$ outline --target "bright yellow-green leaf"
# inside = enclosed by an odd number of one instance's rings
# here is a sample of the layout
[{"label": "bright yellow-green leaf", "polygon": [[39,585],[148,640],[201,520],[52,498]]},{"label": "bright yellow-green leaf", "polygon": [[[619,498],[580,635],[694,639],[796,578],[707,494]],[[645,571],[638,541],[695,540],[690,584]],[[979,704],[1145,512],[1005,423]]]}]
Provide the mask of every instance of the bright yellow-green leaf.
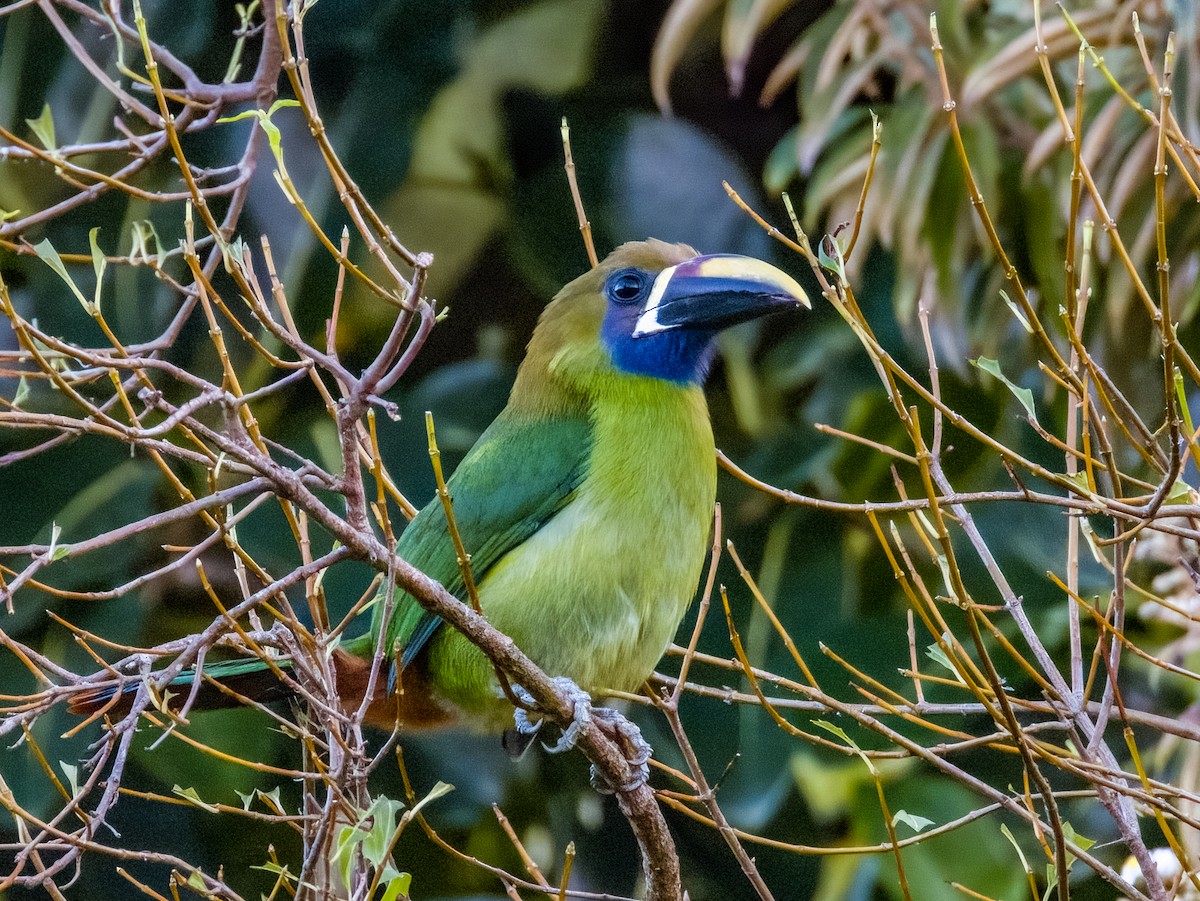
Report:
[{"label": "bright yellow-green leaf", "polygon": [[[155,266],[161,266],[164,258],[164,251],[155,227],[150,219],[135,221],[132,225],[132,243],[129,257],[133,260],[153,260]],[[149,250],[149,244],[152,240],[154,250],[152,255]]]},{"label": "bright yellow-green leaf", "polygon": [[44,239],[34,246],[34,251],[68,286],[84,308],[91,315],[95,315],[95,310],[92,303],[82,293],[69,274],[59,254],[48,239]]},{"label": "bright yellow-green leaf", "polygon": [[380,901],[395,901],[402,896],[406,896],[411,886],[412,878],[410,873],[402,873],[389,864],[384,870],[384,874],[381,882],[384,887],[384,892],[380,897]]},{"label": "bright yellow-green leaf", "polygon": [[1194,493],[1192,488],[1182,479],[1177,479],[1168,491],[1165,501],[1166,504],[1187,504],[1192,502]]},{"label": "bright yellow-green leaf", "polygon": [[103,275],[107,265],[106,256],[97,244],[97,236],[101,227],[96,226],[89,231],[89,242],[95,277],[96,282],[93,301],[95,310],[99,312],[100,308]]},{"label": "bright yellow-green leaf", "polygon": [[919,833],[929,826],[933,825],[934,821],[921,816],[909,813],[902,809],[895,813],[892,819],[892,824],[902,823],[910,827],[914,832]]},{"label": "bright yellow-green leaf", "polygon": [[1022,311],[1005,291],[1001,290],[999,294],[1015,317],[1028,334],[1033,334],[1033,329],[1028,320]]},{"label": "bright yellow-green leaf", "polygon": [[1022,388],[1009,380],[1003,373],[997,360],[987,358],[982,356],[970,361],[976,367],[990,374],[1004,384],[1024,407],[1028,416],[1035,423],[1037,420],[1032,392],[1028,389]]},{"label": "bright yellow-green leaf", "polygon": [[27,124],[46,150],[53,152],[58,149],[56,138],[54,122],[50,106],[46,102],[40,115],[34,119],[26,119]]},{"label": "bright yellow-green leaf", "polygon": [[1179,367],[1174,367],[1173,379],[1176,397],[1186,430],[1188,435],[1194,435],[1195,431],[1187,399],[1183,375]]},{"label": "bright yellow-green leaf", "polygon": [[202,800],[194,788],[183,788],[177,784],[173,786],[172,793],[188,801],[194,805],[211,813],[219,813],[219,808],[215,805],[211,804]]},{"label": "bright yellow-green leaf", "polygon": [[1006,825],[1002,823],[1000,826],[1001,833],[1005,836],[1015,849],[1019,857],[1023,869],[1025,873],[1030,874],[1033,872],[1023,852],[1013,835]]}]

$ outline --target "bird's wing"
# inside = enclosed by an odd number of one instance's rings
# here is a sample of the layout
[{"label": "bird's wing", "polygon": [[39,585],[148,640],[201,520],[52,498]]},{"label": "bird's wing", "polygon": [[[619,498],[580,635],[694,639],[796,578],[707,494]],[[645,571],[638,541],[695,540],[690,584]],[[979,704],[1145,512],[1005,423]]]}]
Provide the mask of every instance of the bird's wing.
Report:
[{"label": "bird's wing", "polygon": [[[534,419],[502,415],[487,429],[448,481],[455,521],[471,561],[471,571],[476,583],[481,583],[490,568],[510,550],[523,542],[568,502],[571,495],[585,477],[591,445],[591,426],[585,418]],[[465,588],[441,501],[436,497],[409,523],[396,545],[400,557],[441,583],[452,593],[465,601]],[[413,597],[398,591],[395,606],[388,620],[384,650],[389,657],[399,651],[401,668],[409,663],[443,621],[425,610]],[[377,640],[387,608],[381,599],[376,602],[370,635]]]}]

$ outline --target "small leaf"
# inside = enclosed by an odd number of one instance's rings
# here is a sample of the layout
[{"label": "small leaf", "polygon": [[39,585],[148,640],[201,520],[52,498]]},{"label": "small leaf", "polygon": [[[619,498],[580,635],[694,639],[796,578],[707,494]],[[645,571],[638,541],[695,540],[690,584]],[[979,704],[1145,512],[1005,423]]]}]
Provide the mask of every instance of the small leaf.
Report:
[{"label": "small leaf", "polygon": [[926,655],[929,659],[942,666],[953,674],[957,680],[959,673],[944,650],[940,645],[935,643],[927,647],[926,651]]},{"label": "small leaf", "polygon": [[911,828],[914,832],[919,833],[930,825],[933,825],[934,821],[924,817],[906,812],[902,809],[895,813],[892,819],[893,826],[897,823],[903,823]]},{"label": "small leaf", "polygon": [[821,267],[837,276],[840,282],[844,283],[848,282],[845,270],[845,264],[841,246],[837,240],[831,236],[827,235],[818,243],[818,256]]},{"label": "small leaf", "polygon": [[205,894],[209,894],[207,884],[201,871],[197,869],[192,872],[189,876],[186,883],[188,887]]},{"label": "small leaf", "polygon": [[91,302],[87,300],[74,282],[63,263],[59,254],[48,239],[45,239],[34,246],[35,253],[65,282],[85,309],[91,315],[95,315],[95,311]]},{"label": "small leaf", "polygon": [[[1064,838],[1075,845],[1082,850],[1086,851],[1096,844],[1096,840],[1090,839],[1075,832],[1069,821],[1064,821],[1062,827]],[[1075,859],[1068,851],[1068,861]]]},{"label": "small leaf", "polygon": [[257,791],[257,796],[272,807],[278,813],[283,813],[283,808],[280,799],[280,787],[276,785],[276,788],[269,792],[263,792],[261,789]]},{"label": "small leaf", "polygon": [[297,880],[290,872],[289,867],[269,860],[266,864],[252,866],[251,869],[267,872],[277,876],[281,876],[290,884],[294,884]]},{"label": "small leaf", "polygon": [[1000,824],[1001,833],[1006,837],[1016,850],[1021,862],[1022,868],[1026,874],[1032,874],[1032,870],[1029,865],[1022,850],[1009,829],[1006,824]]},{"label": "small leaf", "polygon": [[1080,471],[1073,474],[1060,473],[1059,475],[1076,487],[1084,494],[1089,495],[1093,493],[1091,486],[1088,481],[1087,471]]},{"label": "small leaf", "polygon": [[19,408],[24,401],[27,400],[31,393],[28,380],[25,374],[22,374],[19,379],[16,393],[11,403],[13,407]]},{"label": "small leaf", "polygon": [[1180,368],[1175,366],[1173,378],[1176,398],[1188,435],[1196,435],[1187,399],[1183,375]]},{"label": "small leaf", "polygon": [[840,738],[849,745],[854,746],[853,742],[845,731],[839,727],[825,720],[814,720],[813,724],[831,733]]},{"label": "small leaf", "polygon": [[89,231],[89,241],[94,272],[96,281],[93,301],[95,310],[99,312],[100,308],[103,275],[107,265],[106,256],[98,246],[97,237],[101,227],[96,226]]},{"label": "small leaf", "polygon": [[1001,370],[997,360],[981,357],[970,361],[973,365],[990,374],[1002,382],[1015,396],[1025,409],[1028,416],[1032,421],[1037,422],[1032,391],[1028,389],[1019,387],[1008,379]]},{"label": "small leaf", "polygon": [[67,779],[70,787],[72,796],[77,795],[79,790],[78,773],[78,766],[60,760],[59,765]]},{"label": "small leaf", "polygon": [[361,851],[364,858],[377,868],[381,866],[387,857],[396,828],[397,815],[403,810],[405,805],[400,802],[381,796],[374,801],[360,824],[370,826],[362,842]]},{"label": "small leaf", "polygon": [[411,885],[412,879],[411,874],[401,873],[390,865],[384,870],[383,883],[386,887],[385,891],[380,897],[381,901],[394,901],[402,897],[406,897]]},{"label": "small leaf", "polygon": [[51,561],[56,561],[67,557],[72,551],[70,545],[60,545],[59,542],[62,532],[62,527],[56,522],[52,522],[50,544],[48,550],[49,557]]},{"label": "small leaf", "polygon": [[1167,493],[1165,500],[1165,504],[1187,504],[1192,501],[1193,493],[1193,489],[1181,478],[1175,481]]},{"label": "small leaf", "polygon": [[1000,290],[1000,295],[1015,317],[1029,334],[1033,334],[1033,329],[1023,312],[1020,309],[1004,290]]},{"label": "small leaf", "polygon": [[[154,225],[150,219],[135,221],[132,226],[132,244],[129,256],[131,260],[137,260],[152,261],[156,267],[161,267],[164,257],[164,250]],[[148,244],[152,240],[154,247],[153,257],[149,252]]]},{"label": "small leaf", "polygon": [[219,123],[233,122],[253,116],[257,119],[259,125],[267,135],[270,146],[279,168],[277,179],[281,177],[286,181],[287,173],[284,164],[281,144],[282,136],[278,127],[272,122],[271,117],[280,109],[286,107],[300,107],[299,102],[293,99],[280,99],[275,101],[267,111],[251,110],[229,117],[218,118]]},{"label": "small leaf", "polygon": [[50,106],[46,102],[40,115],[35,119],[25,119],[26,123],[30,128],[46,150],[53,152],[58,150],[56,139],[54,122]]},{"label": "small leaf", "polygon": [[253,791],[245,793],[235,789],[235,793],[239,796],[242,801],[244,810],[249,811],[252,803],[255,797],[255,792]]},{"label": "small leaf", "polygon": [[183,788],[176,783],[171,790],[174,794],[188,801],[194,805],[211,813],[218,813],[220,808],[202,800],[194,788]]}]

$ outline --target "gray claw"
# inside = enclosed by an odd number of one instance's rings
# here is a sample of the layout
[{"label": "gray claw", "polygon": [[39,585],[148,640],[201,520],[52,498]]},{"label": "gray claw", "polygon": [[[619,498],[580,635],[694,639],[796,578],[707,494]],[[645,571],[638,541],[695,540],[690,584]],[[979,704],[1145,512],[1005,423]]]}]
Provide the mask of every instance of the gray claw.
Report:
[{"label": "gray claw", "polygon": [[543,748],[549,753],[562,753],[574,747],[582,727],[591,721],[593,710],[590,695],[577,686],[571,679],[564,677],[557,677],[552,680],[557,688],[569,697],[573,705],[572,722],[563,732],[559,740],[553,744],[542,743]]},{"label": "gray claw", "polygon": [[[559,740],[553,743],[541,742],[547,753],[561,753],[573,748],[583,727],[594,719],[607,727],[607,731],[617,740],[633,772],[633,776],[628,783],[614,788],[592,766],[591,783],[596,790],[605,794],[633,791],[649,781],[649,762],[654,750],[642,736],[639,728],[615,710],[603,707],[593,707],[590,695],[565,676],[553,679],[556,687],[570,699],[573,705],[572,722],[563,732]],[[526,710],[519,708],[514,713],[516,732],[521,736],[534,736],[544,724],[542,719],[531,720]],[[519,685],[513,685],[512,689],[519,701],[532,707],[536,705],[531,695]]]},{"label": "gray claw", "polygon": [[514,712],[514,719],[516,731],[523,736],[531,736],[536,734],[542,727],[544,720],[540,718],[531,721],[526,710],[522,708],[516,708]]}]

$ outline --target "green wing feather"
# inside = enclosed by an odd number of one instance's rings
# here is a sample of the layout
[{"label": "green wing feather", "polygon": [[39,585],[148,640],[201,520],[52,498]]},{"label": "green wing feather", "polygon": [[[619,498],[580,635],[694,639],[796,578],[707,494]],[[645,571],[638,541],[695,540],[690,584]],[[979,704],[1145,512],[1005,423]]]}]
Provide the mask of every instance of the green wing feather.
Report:
[{"label": "green wing feather", "polygon": [[[587,419],[574,417],[541,418],[502,414],[484,433],[448,482],[455,520],[470,560],[475,583],[482,583],[490,567],[535,532],[565,504],[585,477],[593,432]],[[398,556],[441,583],[456,596],[465,601],[465,588],[440,498],[435,498],[409,523],[397,543]],[[401,666],[407,665],[443,622],[407,594],[399,594],[387,625],[384,647],[399,653]],[[385,604],[376,602],[370,632],[372,650],[383,626]]]}]

